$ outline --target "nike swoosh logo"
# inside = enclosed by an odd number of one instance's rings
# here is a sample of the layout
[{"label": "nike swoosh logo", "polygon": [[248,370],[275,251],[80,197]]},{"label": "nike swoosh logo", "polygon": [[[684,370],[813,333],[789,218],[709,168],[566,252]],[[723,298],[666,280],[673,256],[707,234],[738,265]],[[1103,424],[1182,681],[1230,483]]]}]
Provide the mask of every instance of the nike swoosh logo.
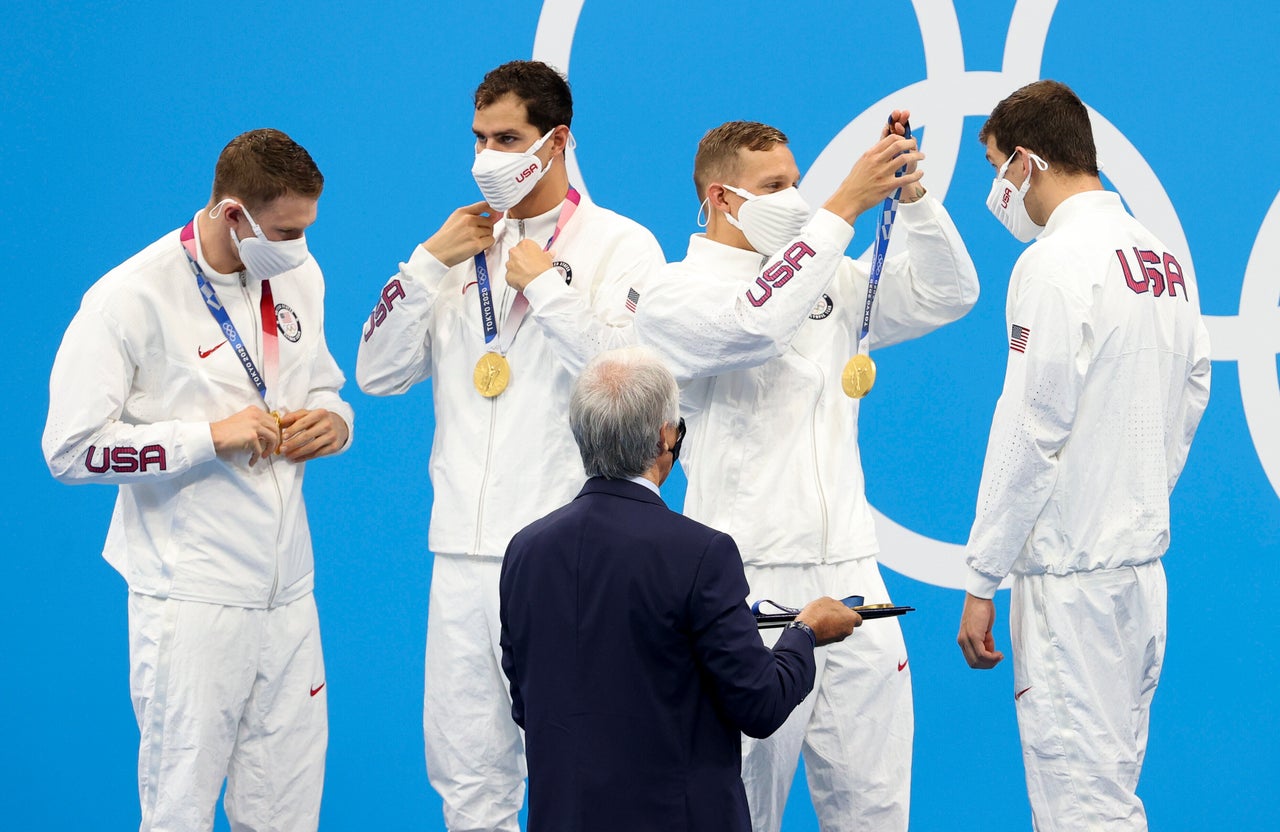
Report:
[{"label": "nike swoosh logo", "polygon": [[202,350],[198,345],[198,356],[202,359],[206,358],[228,341],[224,340],[208,351]]},{"label": "nike swoosh logo", "polygon": [[909,659],[905,659],[898,664],[898,671],[900,672],[904,670],[908,663]]},{"label": "nike swoosh logo", "polygon": [[319,686],[311,689],[309,694],[313,697],[317,695],[325,686],[325,684],[323,681]]},{"label": "nike swoosh logo", "polygon": [[1015,693],[1015,701],[1017,701],[1027,692],[1034,686],[1029,686]]}]

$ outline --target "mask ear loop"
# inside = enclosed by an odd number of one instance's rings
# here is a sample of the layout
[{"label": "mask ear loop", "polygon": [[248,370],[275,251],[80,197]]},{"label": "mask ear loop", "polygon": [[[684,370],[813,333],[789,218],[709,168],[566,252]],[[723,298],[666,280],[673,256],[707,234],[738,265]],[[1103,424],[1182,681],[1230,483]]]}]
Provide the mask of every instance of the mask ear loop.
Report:
[{"label": "mask ear loop", "polygon": [[208,215],[211,219],[216,219],[221,215],[223,207],[229,203],[238,204],[238,200],[231,197],[225,197],[209,210]]},{"label": "mask ear loop", "polygon": [[244,214],[246,219],[249,223],[256,237],[264,240],[268,240],[260,227],[248,211],[243,202],[236,198],[228,197],[222,200],[213,207],[209,212],[210,218],[216,219],[221,215],[223,207],[229,203],[238,205]]},{"label": "mask ear loop", "polygon": [[709,221],[709,197],[703,200],[700,204],[696,220],[697,226],[701,228],[707,228]]}]

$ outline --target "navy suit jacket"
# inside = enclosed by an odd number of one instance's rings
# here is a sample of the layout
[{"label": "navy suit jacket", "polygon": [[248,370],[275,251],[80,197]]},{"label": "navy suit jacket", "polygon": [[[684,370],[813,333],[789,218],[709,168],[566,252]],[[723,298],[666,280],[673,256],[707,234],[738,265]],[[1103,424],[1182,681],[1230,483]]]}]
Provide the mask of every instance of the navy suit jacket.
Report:
[{"label": "navy suit jacket", "polygon": [[774,732],[812,688],[815,669],[810,638],[798,630],[786,630],[772,651],[764,646],[745,598],[749,590],[738,550],[731,537],[670,511],[659,497],[638,483],[593,477],[570,504],[528,526],[512,539],[503,563],[500,583],[503,667],[511,685],[513,719],[525,729],[529,779],[528,832],[703,832],[751,830],[741,775],[741,732],[761,738]]}]

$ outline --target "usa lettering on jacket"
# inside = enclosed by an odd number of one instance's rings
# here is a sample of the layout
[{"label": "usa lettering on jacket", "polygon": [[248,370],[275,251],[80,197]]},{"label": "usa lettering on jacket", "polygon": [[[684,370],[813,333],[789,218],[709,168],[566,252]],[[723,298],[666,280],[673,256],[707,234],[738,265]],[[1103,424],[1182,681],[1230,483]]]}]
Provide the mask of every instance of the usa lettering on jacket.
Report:
[{"label": "usa lettering on jacket", "polygon": [[1169,297],[1177,297],[1175,286],[1183,286],[1183,300],[1188,302],[1182,270],[1177,260],[1169,253],[1159,253],[1149,250],[1140,250],[1135,246],[1132,251],[1138,267],[1131,270],[1127,253],[1120,249],[1115,250],[1129,288],[1138,295],[1151,291],[1154,297],[1161,297],[1167,290]]},{"label": "usa lettering on jacket", "polygon": [[780,260],[770,264],[756,279],[755,283],[763,291],[759,297],[754,296],[755,286],[747,290],[746,297],[754,307],[761,307],[770,299],[774,289],[782,288],[802,267],[800,262],[803,257],[811,257],[816,254],[809,245],[802,241],[796,241],[782,256]]},{"label": "usa lettering on jacket", "polygon": [[405,299],[405,294],[399,279],[392,279],[384,288],[379,302],[371,313],[366,327],[363,334],[363,341],[368,341],[375,331],[386,319],[388,314],[393,308],[396,299]]},{"label": "usa lettering on jacket", "polygon": [[[159,471],[167,470],[166,454],[163,445],[146,445],[140,450],[130,446],[104,447],[100,449],[91,445],[85,456],[85,467],[93,473],[104,473],[110,470],[116,473],[145,473],[150,465],[155,465]],[[100,450],[100,457],[95,462],[94,455]]]}]

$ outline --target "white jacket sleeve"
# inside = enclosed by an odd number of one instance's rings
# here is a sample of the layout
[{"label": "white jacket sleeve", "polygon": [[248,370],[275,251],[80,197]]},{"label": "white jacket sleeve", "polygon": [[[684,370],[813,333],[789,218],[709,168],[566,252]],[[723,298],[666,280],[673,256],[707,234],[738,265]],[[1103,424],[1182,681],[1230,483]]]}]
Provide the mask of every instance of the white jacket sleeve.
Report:
[{"label": "white jacket sleeve", "polygon": [[663,355],[676,378],[681,381],[756,366],[784,353],[845,258],[843,254],[853,236],[853,228],[832,212],[819,210],[796,239],[788,243],[778,254],[767,259],[754,281],[727,280],[715,275],[693,275],[669,267],[651,282],[635,316],[638,339]]},{"label": "white jacket sleeve", "polygon": [[1211,348],[1207,329],[1202,320],[1198,322],[1195,343],[1195,354],[1190,358],[1193,362],[1184,393],[1180,401],[1181,409],[1171,428],[1176,432],[1170,439],[1168,447],[1168,489],[1171,494],[1182,472],[1193,439],[1209,399],[1211,374]]},{"label": "white jacket sleeve", "polygon": [[348,428],[348,436],[345,445],[334,453],[341,453],[351,446],[354,435],[354,413],[352,407],[340,397],[340,391],[346,380],[344,375],[328,349],[322,320],[318,326],[320,342],[317,348],[310,376],[311,388],[308,393],[305,407],[310,410],[324,409],[337,415],[344,420]]},{"label": "white jacket sleeve", "polygon": [[930,195],[912,204],[900,205],[890,248],[895,251],[902,243],[905,250],[886,258],[874,308],[870,332],[870,346],[875,349],[918,337],[964,316],[978,302],[979,286],[976,269],[954,224],[942,205]]},{"label": "white jacket sleeve", "polygon": [[358,385],[365,393],[382,396],[404,393],[413,385],[429,377],[431,372],[431,324],[442,281],[449,269],[419,244],[407,262],[401,263],[399,273],[386,283],[370,317],[365,324],[358,352],[356,373]]},{"label": "white jacket sleeve", "polygon": [[553,349],[575,377],[593,357],[602,352],[635,344],[636,337],[633,326],[634,308],[646,285],[665,263],[665,258],[659,245],[652,235],[637,228],[637,232],[621,240],[615,249],[603,258],[593,274],[576,274],[574,280],[591,280],[589,292],[574,291],[556,269],[548,270],[529,283],[523,292],[530,305],[530,317],[541,327]]},{"label": "white jacket sleeve", "polygon": [[124,405],[133,381],[136,365],[120,326],[106,309],[83,305],[72,321],[55,358],[50,381],[50,405],[41,447],[52,476],[67,484],[95,483],[122,484],[144,480],[153,481],[174,477],[215,458],[209,423],[175,420],[136,425],[122,420]]},{"label": "white jacket sleeve", "polygon": [[1021,280],[1019,296],[1010,309],[1009,327],[1017,325],[1027,332],[1025,353],[1010,349],[1004,387],[995,411],[979,492],[976,515],[967,546],[968,593],[990,599],[1021,553],[1051,495],[1056,481],[1059,453],[1071,434],[1079,398],[1090,362],[1089,309],[1082,300],[1039,274]]}]

